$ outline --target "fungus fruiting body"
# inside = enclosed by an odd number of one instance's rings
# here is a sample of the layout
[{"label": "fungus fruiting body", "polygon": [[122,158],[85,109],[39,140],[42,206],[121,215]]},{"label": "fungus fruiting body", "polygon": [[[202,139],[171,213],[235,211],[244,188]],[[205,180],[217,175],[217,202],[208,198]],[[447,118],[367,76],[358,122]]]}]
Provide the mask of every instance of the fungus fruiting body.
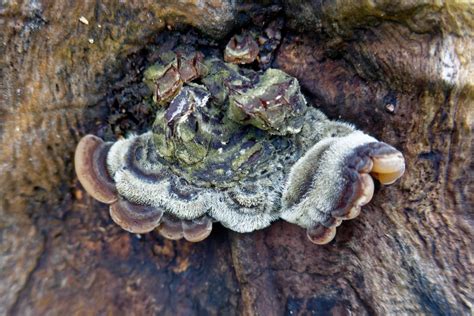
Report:
[{"label": "fungus fruiting body", "polygon": [[75,156],[76,173],[85,190],[98,201],[109,204],[111,218],[126,231],[142,234],[156,229],[165,237],[171,239],[184,239],[195,242],[202,240],[211,233],[213,223],[218,222],[232,230],[243,233],[265,228],[275,220],[282,219],[305,228],[309,239],[316,244],[325,244],[332,240],[340,223],[358,216],[362,206],[370,201],[374,192],[373,177],[383,184],[391,184],[403,174],[405,167],[403,155],[394,148],[359,131],[349,124],[329,120],[324,114],[307,104],[296,79],[278,69],[256,70],[235,65],[253,61],[258,54],[258,47],[252,38],[243,36],[232,39],[225,53],[227,63],[214,54],[207,55],[188,47],[164,55],[144,72],[144,81],[150,89],[156,112],[153,125],[148,132],[112,142],[105,142],[93,135],[86,135],[78,144]]}]

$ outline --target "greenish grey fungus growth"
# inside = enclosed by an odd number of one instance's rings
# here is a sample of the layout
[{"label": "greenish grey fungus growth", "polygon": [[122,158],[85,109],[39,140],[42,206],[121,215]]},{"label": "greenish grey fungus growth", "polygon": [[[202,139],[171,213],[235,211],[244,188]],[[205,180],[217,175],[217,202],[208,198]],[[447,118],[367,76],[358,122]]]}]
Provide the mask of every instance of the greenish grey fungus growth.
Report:
[{"label": "greenish grey fungus growth", "polygon": [[[110,204],[111,218],[123,228],[134,233],[143,233],[156,229],[166,238],[199,241],[210,235],[213,222],[218,222],[232,230],[243,233],[265,228],[275,220],[282,219],[305,228],[309,239],[316,244],[325,244],[332,240],[341,222],[358,216],[362,206],[371,200],[374,189],[373,177],[383,184],[391,184],[403,174],[405,167],[403,155],[394,148],[363,133],[347,123],[331,121],[323,113],[308,105],[297,80],[281,70],[269,68],[257,70],[226,62],[211,52],[207,56],[191,47],[184,47],[178,52],[167,52],[144,72],[144,81],[152,92],[155,105],[155,120],[149,132],[107,144],[93,135],[86,135],[78,145],[75,158],[76,172],[85,189],[98,200]],[[241,65],[243,56],[239,55],[237,59],[225,58]],[[232,49],[239,48],[234,41]],[[256,55],[253,44],[251,54]]]}]

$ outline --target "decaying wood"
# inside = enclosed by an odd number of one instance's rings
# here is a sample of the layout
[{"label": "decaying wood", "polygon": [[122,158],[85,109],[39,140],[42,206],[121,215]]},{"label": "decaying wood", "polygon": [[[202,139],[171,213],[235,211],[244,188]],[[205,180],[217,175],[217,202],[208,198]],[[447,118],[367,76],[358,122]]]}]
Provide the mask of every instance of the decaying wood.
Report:
[{"label": "decaying wood", "polygon": [[[474,32],[474,7],[466,2],[424,3],[405,1],[395,5],[388,1],[362,5],[350,0],[337,1],[290,1],[271,7],[237,4],[233,1],[184,2],[166,1],[131,4],[102,1],[98,4],[88,2],[6,1],[0,8],[0,314],[102,314],[119,312],[129,314],[306,314],[473,314],[474,290],[473,268],[472,119],[474,111]],[[304,230],[283,222],[253,234],[233,234],[220,227],[204,243],[169,242],[152,233],[138,237],[120,230],[109,219],[107,208],[86,195],[73,173],[72,154],[79,138],[110,119],[107,104],[124,101],[111,98],[111,89],[136,76],[142,49],[164,30],[190,24],[209,37],[224,41],[243,25],[262,22],[276,14],[285,18],[284,38],[276,54],[275,65],[299,79],[309,100],[331,117],[344,119],[401,150],[407,159],[407,172],[400,182],[390,187],[377,187],[374,199],[356,220],[343,223],[334,242],[320,247],[307,241]]]}]

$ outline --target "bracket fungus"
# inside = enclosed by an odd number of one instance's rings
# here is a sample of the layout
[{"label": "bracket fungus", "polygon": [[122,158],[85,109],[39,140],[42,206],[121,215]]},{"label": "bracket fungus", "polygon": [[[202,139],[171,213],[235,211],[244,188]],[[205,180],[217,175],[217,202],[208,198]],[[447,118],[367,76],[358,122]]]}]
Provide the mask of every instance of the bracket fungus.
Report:
[{"label": "bracket fungus", "polygon": [[[307,104],[296,79],[278,69],[256,70],[223,61],[217,54],[203,53],[188,47],[164,55],[144,72],[144,81],[152,91],[156,114],[153,125],[148,132],[112,142],[105,142],[93,135],[83,137],[77,147],[75,157],[76,173],[85,190],[98,201],[109,204],[111,218],[124,229],[133,233],[145,233],[157,229],[165,238],[201,241],[211,233],[213,223],[218,222],[232,230],[243,233],[265,228],[279,218],[305,228],[309,239],[315,244],[326,244],[332,240],[340,223],[358,216],[362,207],[370,201],[374,192],[373,177],[383,184],[391,184],[404,173],[405,165],[403,155],[395,148],[357,130],[350,124],[329,120],[324,114]],[[226,61],[242,64],[245,59],[234,50],[245,46],[255,59],[256,44],[249,36],[232,39],[226,51]]]},{"label": "bracket fungus", "polygon": [[256,61],[261,69],[267,69],[270,65],[272,61],[274,52],[280,44],[282,38],[281,31],[284,23],[282,19],[276,19],[268,24],[264,29],[260,28],[254,27],[240,34],[234,35],[227,44],[224,51],[224,61],[229,63],[240,64],[250,64]]}]

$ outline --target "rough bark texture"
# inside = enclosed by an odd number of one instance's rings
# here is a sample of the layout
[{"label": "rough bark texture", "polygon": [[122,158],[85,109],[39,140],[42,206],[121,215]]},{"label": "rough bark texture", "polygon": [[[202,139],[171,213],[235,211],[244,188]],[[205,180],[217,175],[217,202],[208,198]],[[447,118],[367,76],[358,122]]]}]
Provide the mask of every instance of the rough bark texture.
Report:
[{"label": "rough bark texture", "polygon": [[[357,1],[288,1],[276,7],[217,1],[139,1],[135,3],[64,1],[1,1],[0,11],[0,314],[37,314],[183,314],[339,315],[388,314],[472,314],[474,301],[473,238],[474,231],[472,178],[474,91],[474,8],[466,2],[386,1],[361,2]],[[299,79],[309,100],[333,118],[342,118],[402,150],[407,160],[407,173],[395,186],[377,188],[374,199],[356,220],[342,224],[335,241],[325,246],[311,245],[302,229],[282,221],[265,230],[249,234],[234,234],[220,227],[206,241],[196,244],[166,241],[152,233],[138,237],[121,230],[111,222],[106,207],[84,194],[73,173],[72,156],[79,137],[88,132],[97,131],[111,118],[107,103],[127,104],[127,95],[113,96],[112,91],[135,77],[141,50],[161,31],[189,25],[225,44],[232,32],[251,20],[264,22],[267,12],[285,17],[284,37],[274,64]],[[81,16],[87,17],[89,25],[79,22]]]}]

